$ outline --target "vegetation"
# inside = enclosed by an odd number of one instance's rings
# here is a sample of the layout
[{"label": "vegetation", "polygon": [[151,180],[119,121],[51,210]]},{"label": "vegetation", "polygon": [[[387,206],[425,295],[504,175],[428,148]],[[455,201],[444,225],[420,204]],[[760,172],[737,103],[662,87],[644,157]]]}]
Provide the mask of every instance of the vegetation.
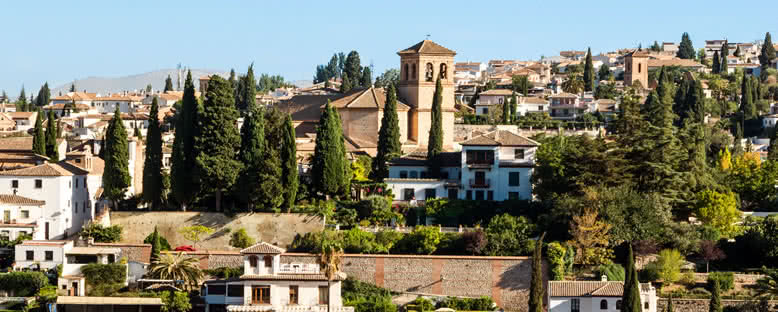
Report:
[{"label": "vegetation", "polygon": [[127,278],[127,266],[124,264],[116,263],[108,264],[93,263],[84,265],[80,269],[85,278],[88,288],[87,293],[91,296],[107,296],[114,293],[124,286],[124,284]]},{"label": "vegetation", "polygon": [[542,253],[544,232],[535,244],[535,248],[532,259],[532,276],[530,286],[529,311],[532,312],[540,312],[544,311],[543,302],[544,302],[545,292],[543,277],[545,271],[543,268],[543,261]]},{"label": "vegetation", "polygon": [[200,280],[203,276],[203,272],[199,267],[199,259],[187,256],[183,253],[175,253],[169,252],[167,253],[163,253],[158,260],[153,261],[149,269],[149,274],[152,278],[176,280],[184,281],[182,282],[191,289],[196,288]]},{"label": "vegetation", "polygon": [[8,292],[9,296],[22,297],[27,297],[35,295],[41,289],[47,286],[49,280],[46,275],[40,272],[11,272],[6,274],[0,274],[0,291]]},{"label": "vegetation", "polygon": [[249,247],[255,244],[255,242],[253,238],[249,236],[244,228],[240,228],[240,229],[236,231],[231,234],[231,238],[229,242],[230,246],[237,248],[244,249]]},{"label": "vegetation", "polygon": [[192,308],[191,301],[187,292],[179,291],[172,292],[170,291],[166,291],[159,294],[164,305],[162,306],[161,310],[164,312],[189,312]]},{"label": "vegetation", "polygon": [[183,97],[181,103],[181,111],[177,113],[175,132],[171,162],[171,191],[175,198],[182,205],[182,210],[186,211],[187,205],[194,201],[199,192],[200,184],[195,172],[195,158],[196,152],[194,139],[198,130],[197,122],[198,116],[201,106],[195,95],[195,89],[191,74],[188,70],[185,82]]},{"label": "vegetation", "polygon": [[371,173],[371,177],[377,181],[381,181],[389,175],[389,168],[387,162],[402,153],[400,139],[400,135],[399,120],[397,114],[397,97],[394,85],[389,85],[386,91],[386,102],[379,132],[377,154],[374,161],[372,163],[373,167]]},{"label": "vegetation", "polygon": [[330,196],[344,195],[349,190],[350,175],[350,167],[345,155],[345,147],[340,118],[334,107],[331,107],[329,100],[325,106],[320,119],[316,137],[316,143],[313,156],[311,163],[312,164],[311,173],[314,190],[323,195]]},{"label": "vegetation", "polygon": [[442,121],[442,109],[441,107],[443,99],[442,93],[443,91],[439,76],[436,81],[435,93],[434,94],[430,116],[431,116],[431,120],[427,148],[427,158],[429,171],[432,177],[438,177],[440,173],[440,160],[437,158],[442,151],[443,138]]},{"label": "vegetation", "polygon": [[131,184],[131,178],[129,172],[129,152],[127,138],[127,134],[121,117],[121,113],[117,104],[113,117],[110,122],[106,131],[105,145],[102,151],[104,156],[105,168],[102,177],[102,186],[104,190],[104,196],[114,202],[114,207],[118,207],[118,201],[124,198],[126,190]]},{"label": "vegetation", "polygon": [[[166,196],[166,193],[163,181],[162,158],[162,141],[160,125],[158,117],[159,110],[157,97],[153,97],[149,115],[149,124],[147,132],[147,136],[145,156],[143,171],[143,200],[150,204],[150,210],[159,210]],[[170,86],[172,90],[172,81]]]},{"label": "vegetation", "polygon": [[113,243],[121,241],[122,237],[122,228],[120,225],[116,225],[105,227],[102,225],[94,222],[90,222],[84,226],[79,234],[82,239],[92,238],[95,242],[102,243]]},{"label": "vegetation", "polygon": [[197,244],[205,238],[204,236],[209,235],[214,232],[214,229],[201,225],[192,225],[194,226],[189,226],[181,228],[177,231],[182,235],[183,235],[185,239],[192,242],[194,247],[196,248]]}]

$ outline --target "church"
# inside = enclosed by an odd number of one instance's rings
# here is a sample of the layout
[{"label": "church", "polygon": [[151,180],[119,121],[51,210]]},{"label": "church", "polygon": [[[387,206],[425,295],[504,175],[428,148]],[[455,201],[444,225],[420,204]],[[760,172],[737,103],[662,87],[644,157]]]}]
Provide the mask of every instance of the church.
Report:
[{"label": "church", "polygon": [[[453,150],[455,101],[454,93],[455,89],[453,70],[455,52],[429,40],[425,40],[396,53],[400,56],[400,77],[397,87],[398,98],[397,111],[404,152],[412,152],[418,150],[426,150],[431,122],[431,111],[437,77],[441,79],[443,99],[441,106],[442,111],[443,145],[445,150]],[[378,134],[381,125],[386,97],[384,88],[371,88],[364,89],[356,89],[344,94],[331,94],[299,95],[278,104],[279,109],[291,114],[296,129],[298,158],[307,159],[314,151],[316,127],[324,105],[329,100],[339,113],[342,123],[347,152],[351,154],[366,154],[374,157],[377,152]]]}]

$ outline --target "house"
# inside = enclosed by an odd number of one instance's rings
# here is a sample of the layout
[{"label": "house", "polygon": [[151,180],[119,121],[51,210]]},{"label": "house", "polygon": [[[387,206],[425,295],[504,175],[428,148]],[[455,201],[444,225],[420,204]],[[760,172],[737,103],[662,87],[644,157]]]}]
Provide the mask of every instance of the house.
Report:
[{"label": "house", "polygon": [[517,115],[525,116],[530,113],[549,113],[549,102],[541,97],[528,96],[530,97],[519,97],[517,109]]},{"label": "house", "polygon": [[30,235],[31,239],[43,240],[43,232],[35,229],[43,227],[43,207],[46,201],[37,200],[20,196],[13,194],[0,194],[0,213],[2,213],[2,219],[0,225],[0,239],[9,240],[14,240],[23,234]]},{"label": "house", "polygon": [[[623,281],[548,281],[548,312],[616,312],[621,310],[621,301],[624,285]],[[640,298],[643,312],[657,312],[657,299],[656,290],[650,283],[640,284]]]},{"label": "house", "polygon": [[4,114],[11,118],[15,125],[14,131],[27,131],[33,128],[35,124],[38,112],[10,112]]},{"label": "house", "polygon": [[506,89],[492,89],[480,93],[478,100],[475,105],[476,115],[489,115],[491,109],[492,111],[495,105],[499,105],[500,107],[514,95],[513,91]]},{"label": "house", "polygon": [[[0,138],[0,171],[42,164],[42,160],[48,160],[45,156],[35,155],[32,150],[33,136],[22,136],[20,137],[10,137]],[[57,138],[56,144],[60,160],[64,160],[67,147],[67,141],[62,138]]]},{"label": "house", "polygon": [[596,102],[596,108],[597,106],[596,112],[606,116],[615,116],[619,112],[618,103],[616,100],[608,99],[597,99]]},{"label": "house", "polygon": [[569,93],[559,93],[549,97],[550,103],[549,110],[550,108],[550,117],[557,119],[574,119],[583,115],[589,108],[586,104],[581,101],[577,95]]},{"label": "house", "polygon": [[94,108],[100,113],[114,113],[117,106],[118,106],[121,113],[130,113],[134,112],[141,107],[144,97],[132,95],[112,95],[110,96],[94,98],[93,103]]},{"label": "house", "polygon": [[337,272],[330,283],[318,263],[281,263],[281,255],[286,250],[263,241],[240,251],[243,259],[243,274],[237,278],[206,280],[200,293],[207,305],[206,312],[238,311],[312,312],[354,312],[353,307],[344,307],[341,298],[341,283],[346,278],[345,273]]},{"label": "house", "polygon": [[530,178],[535,167],[535,153],[539,143],[506,130],[497,130],[479,135],[460,143],[463,149],[459,152],[445,152],[440,155],[441,172],[438,178],[431,178],[425,153],[420,152],[410,153],[390,161],[389,177],[385,181],[394,195],[394,201],[426,200],[433,198],[444,197],[455,199],[480,200],[495,200],[532,199]]},{"label": "house", "polygon": [[[648,69],[659,69],[662,67],[680,67],[683,69],[695,72],[702,72],[706,69],[704,65],[693,60],[689,59],[672,58],[670,59],[648,59]],[[736,58],[732,58],[733,60],[737,60]]]},{"label": "house", "polygon": [[668,52],[677,53],[679,49],[679,46],[676,44],[672,42],[663,42],[662,45],[662,51]]},{"label": "house", "polygon": [[157,98],[158,105],[161,109],[161,107],[172,107],[175,103],[183,98],[183,92],[167,91],[168,92],[153,94],[148,94],[142,101],[143,106],[150,106],[154,98]]},{"label": "house", "polygon": [[73,248],[73,242],[61,240],[27,240],[15,246],[14,270],[30,269],[47,270],[56,269],[58,265],[63,265],[64,259],[64,252]]},{"label": "house", "polygon": [[89,106],[93,106],[92,103],[94,99],[98,95],[96,93],[78,92],[68,92],[68,93],[51,98],[49,105],[68,104],[80,104]]},{"label": "house", "polygon": [[581,60],[586,56],[587,52],[585,51],[580,51],[573,50],[569,51],[560,51],[559,55],[564,58],[571,60],[575,60],[576,61]]},{"label": "house", "polygon": [[0,113],[0,131],[5,132],[10,132],[15,131],[16,125],[15,121],[13,119],[9,114],[10,113]]},{"label": "house", "polygon": [[49,111],[52,111],[56,117],[75,117],[84,114],[96,113],[97,111],[92,107],[88,105],[84,104],[77,104],[73,105],[72,103],[62,103],[58,104],[52,104],[42,107],[44,113],[48,114]]}]

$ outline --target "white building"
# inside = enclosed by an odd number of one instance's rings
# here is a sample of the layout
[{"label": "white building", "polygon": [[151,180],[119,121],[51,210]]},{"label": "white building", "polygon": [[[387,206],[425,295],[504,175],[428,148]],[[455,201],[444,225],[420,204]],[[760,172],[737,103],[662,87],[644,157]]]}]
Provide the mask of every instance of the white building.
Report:
[{"label": "white building", "polygon": [[475,105],[476,115],[489,115],[490,112],[497,108],[494,106],[497,105],[501,108],[504,103],[509,100],[514,91],[506,89],[493,89],[483,92],[481,92],[477,101]]},{"label": "white building", "polygon": [[136,96],[125,96],[113,95],[111,96],[94,98],[93,105],[99,113],[114,113],[117,106],[118,106],[121,113],[131,113],[137,111],[141,107],[144,97]]},{"label": "white building", "polygon": [[574,119],[581,116],[591,108],[588,105],[582,102],[577,95],[569,93],[559,93],[549,97],[550,101],[550,114],[552,118],[559,119]]},{"label": "white building", "polygon": [[281,254],[286,250],[267,243],[262,242],[248,248],[241,250],[244,262],[244,274],[237,278],[210,280],[205,282],[201,294],[207,305],[206,312],[227,311],[264,311],[287,312],[325,312],[330,307],[329,312],[353,312],[353,307],[343,307],[341,297],[341,282],[347,277],[340,271],[328,287],[328,279],[319,269],[319,264],[305,264],[301,263],[281,264]]},{"label": "white building", "polygon": [[426,200],[431,198],[446,197],[452,199],[483,200],[497,200],[532,199],[532,192],[530,180],[535,164],[535,153],[539,143],[508,131],[498,130],[483,134],[461,143],[462,151],[441,153],[440,159],[441,171],[440,178],[429,178],[426,156],[419,153],[408,154],[390,162],[389,176],[385,181],[394,195],[394,201]]},{"label": "white building", "polygon": [[37,268],[41,270],[48,270],[53,269],[64,262],[64,253],[73,247],[73,241],[29,240],[16,245],[15,248],[15,261],[14,270]]},{"label": "white building", "polygon": [[[621,310],[621,298],[623,293],[624,283],[621,281],[548,281],[548,312],[616,312]],[[655,288],[649,284],[640,284],[640,296],[641,304],[644,312],[657,312],[657,298]]]},{"label": "white building", "polygon": [[43,239],[43,232],[38,230],[43,226],[43,217],[42,212],[45,202],[24,197],[13,194],[0,194],[0,213],[2,213],[2,222],[0,225],[0,238],[7,240],[14,240],[22,234],[30,235],[32,239],[37,240]]}]

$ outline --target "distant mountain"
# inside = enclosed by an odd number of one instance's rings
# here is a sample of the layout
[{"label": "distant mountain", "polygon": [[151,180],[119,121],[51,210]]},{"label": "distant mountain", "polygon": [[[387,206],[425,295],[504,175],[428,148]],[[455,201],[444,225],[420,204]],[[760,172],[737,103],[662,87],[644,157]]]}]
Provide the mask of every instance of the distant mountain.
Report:
[{"label": "distant mountain", "polygon": [[[163,90],[166,78],[170,75],[173,81],[174,88],[176,88],[178,76],[176,69],[163,69],[155,71],[139,74],[121,77],[90,77],[76,80],[75,84],[78,91],[84,91],[98,93],[104,95],[123,91],[144,90],[148,84],[151,84],[154,90]],[[199,89],[199,77],[207,75],[217,74],[224,77],[228,77],[228,72],[216,70],[195,69],[191,69],[195,87]],[[52,96],[56,96],[60,94],[60,90],[63,94],[70,90],[71,82],[51,89]],[[182,72],[181,84],[182,89],[186,76],[186,72]]]},{"label": "distant mountain", "polygon": [[313,81],[311,80],[297,80],[289,82],[299,88],[305,88],[309,87],[313,85]]}]

